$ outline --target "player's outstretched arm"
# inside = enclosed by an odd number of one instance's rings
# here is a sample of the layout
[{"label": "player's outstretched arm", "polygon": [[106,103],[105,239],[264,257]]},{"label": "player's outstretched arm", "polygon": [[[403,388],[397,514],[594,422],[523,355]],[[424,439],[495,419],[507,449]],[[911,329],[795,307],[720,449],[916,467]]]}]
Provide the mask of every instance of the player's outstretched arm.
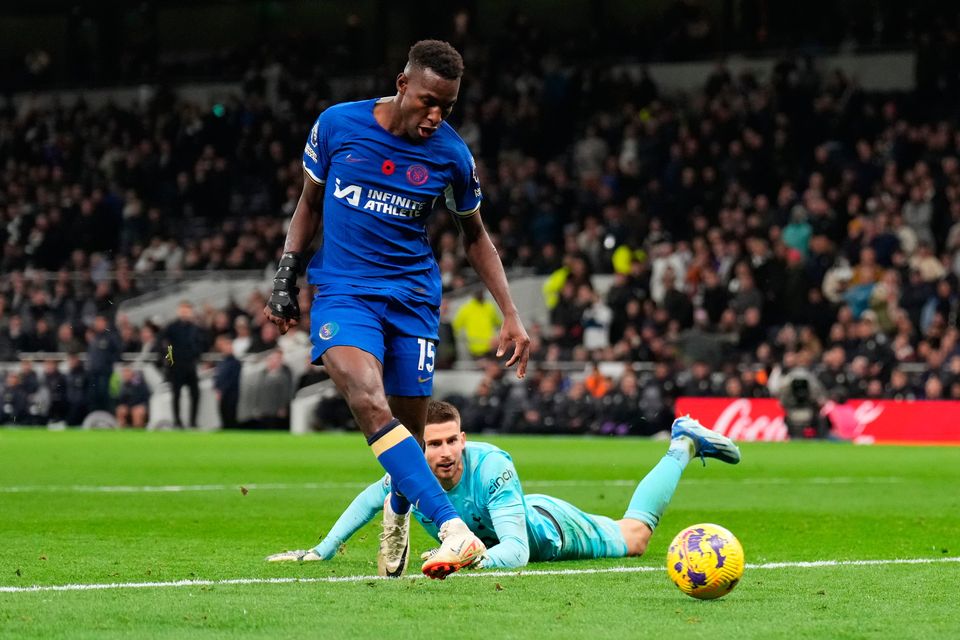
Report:
[{"label": "player's outstretched arm", "polygon": [[467,258],[501,309],[504,319],[500,334],[497,355],[499,357],[505,354],[511,342],[514,346],[513,352],[506,364],[507,368],[517,363],[516,376],[521,379],[525,376],[529,355],[530,341],[511,296],[503,266],[499,256],[486,230],[478,211],[472,215],[461,217],[454,216],[460,224],[462,241]]},{"label": "player's outstretched arm", "polygon": [[490,497],[487,506],[496,535],[499,542],[488,549],[480,563],[480,568],[521,568],[529,562],[530,548],[526,524],[526,514],[521,485],[513,464],[509,460],[493,459],[489,458],[485,461],[483,472],[485,477],[489,477],[498,482],[494,485],[488,482],[483,485],[498,487]]},{"label": "player's outstretched arm", "polygon": [[331,559],[336,553],[340,546],[348,540],[355,532],[375,518],[378,513],[383,509],[384,500],[389,491],[389,486],[385,477],[379,481],[370,485],[355,498],[343,513],[320,543],[315,547],[315,551],[325,560]]},{"label": "player's outstretched arm", "polygon": [[300,319],[300,311],[298,301],[299,288],[296,284],[297,277],[304,268],[304,256],[317,233],[322,219],[322,204],[325,185],[316,182],[309,174],[305,172],[303,190],[290,223],[285,241],[284,250],[274,282],[274,289],[264,309],[264,315],[277,326],[282,334],[298,324]]}]

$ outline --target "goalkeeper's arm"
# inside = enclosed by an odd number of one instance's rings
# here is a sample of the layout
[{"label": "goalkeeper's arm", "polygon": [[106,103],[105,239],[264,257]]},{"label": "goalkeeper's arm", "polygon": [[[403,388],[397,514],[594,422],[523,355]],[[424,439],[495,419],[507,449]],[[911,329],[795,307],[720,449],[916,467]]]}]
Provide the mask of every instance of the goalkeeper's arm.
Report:
[{"label": "goalkeeper's arm", "polygon": [[384,501],[389,491],[389,485],[386,475],[382,480],[372,484],[358,495],[338,519],[329,532],[313,550],[325,560],[329,560],[335,555],[339,547],[345,542],[358,530],[373,519],[383,508]]},{"label": "goalkeeper's arm", "polygon": [[493,471],[495,478],[510,478],[503,482],[491,497],[487,505],[491,520],[499,543],[489,548],[479,563],[479,568],[518,568],[527,565],[530,555],[530,548],[526,524],[526,515],[521,486],[512,463],[508,460],[498,459],[491,460],[492,456],[483,465],[491,463],[496,465]]}]

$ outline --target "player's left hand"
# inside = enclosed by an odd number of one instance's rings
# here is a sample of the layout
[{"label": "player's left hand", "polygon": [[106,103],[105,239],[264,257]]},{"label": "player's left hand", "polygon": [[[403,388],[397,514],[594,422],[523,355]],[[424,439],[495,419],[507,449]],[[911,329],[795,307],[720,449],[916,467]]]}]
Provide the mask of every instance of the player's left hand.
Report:
[{"label": "player's left hand", "polygon": [[296,285],[297,277],[302,265],[302,261],[299,255],[293,252],[285,252],[281,258],[275,279],[273,291],[264,309],[264,314],[266,318],[277,326],[281,334],[286,334],[289,329],[298,325],[300,318],[300,310],[298,300],[299,289]]},{"label": "player's left hand", "polygon": [[498,350],[496,354],[498,358],[504,356],[510,342],[514,342],[514,352],[505,364],[508,368],[517,363],[516,377],[522,380],[525,376],[530,350],[530,339],[518,315],[514,314],[505,317],[500,333]]}]

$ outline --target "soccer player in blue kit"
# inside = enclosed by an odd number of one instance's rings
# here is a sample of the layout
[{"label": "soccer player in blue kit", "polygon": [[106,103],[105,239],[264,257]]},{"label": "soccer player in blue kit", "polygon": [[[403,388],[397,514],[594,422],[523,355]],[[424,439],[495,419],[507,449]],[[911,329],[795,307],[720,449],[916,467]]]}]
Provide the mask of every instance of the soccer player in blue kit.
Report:
[{"label": "soccer player in blue kit", "polygon": [[464,523],[425,462],[421,442],[433,378],[441,297],[440,272],[424,229],[435,202],[444,202],[458,223],[466,256],[505,315],[499,338],[498,357],[514,346],[506,366],[517,365],[516,376],[525,377],[530,341],[512,301],[503,267],[480,217],[481,190],[471,152],[446,120],[457,100],[463,68],[462,56],[448,43],[429,39],[412,45],[405,69],[397,76],[395,96],[334,105],[323,112],[310,130],[303,153],[304,187],[288,229],[284,250],[264,314],[284,333],[299,322],[297,277],[302,270],[304,255],[322,225],[322,244],[306,267],[308,282],[316,286],[310,319],[313,363],[322,364],[345,399],[372,450],[393,481],[385,502],[380,564],[385,575],[402,574],[409,555],[409,514],[412,503],[437,526],[441,547],[422,566],[423,573],[437,579],[475,562],[486,550],[482,542]]},{"label": "soccer player in blue kit", "polygon": [[[427,462],[461,515],[488,548],[472,565],[478,568],[516,568],[534,562],[642,555],[680,480],[682,472],[693,456],[710,457],[735,465],[740,461],[740,451],[731,440],[704,427],[689,417],[678,418],[673,424],[668,451],[659,462],[638,484],[622,519],[616,521],[606,516],[587,514],[568,502],[546,495],[523,493],[519,477],[509,454],[490,443],[466,442],[457,408],[445,402],[430,402],[424,439]],[[340,546],[379,512],[391,487],[391,477],[386,475],[357,496],[320,543],[311,550],[288,552],[268,557],[271,561],[308,560],[327,560],[333,557]],[[414,509],[414,515],[430,535],[438,539],[437,525],[427,516]],[[437,551],[424,553],[427,559]]]}]

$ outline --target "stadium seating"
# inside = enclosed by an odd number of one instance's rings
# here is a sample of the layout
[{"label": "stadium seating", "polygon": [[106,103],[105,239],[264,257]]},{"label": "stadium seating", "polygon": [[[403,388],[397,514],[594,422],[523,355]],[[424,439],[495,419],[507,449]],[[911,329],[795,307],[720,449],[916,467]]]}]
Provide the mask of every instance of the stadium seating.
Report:
[{"label": "stadium seating", "polygon": [[[659,394],[667,405],[677,393],[767,395],[766,378],[798,358],[811,367],[830,393],[861,397],[960,398],[960,359],[955,352],[960,239],[960,176],[956,126],[932,103],[915,100],[924,87],[909,91],[912,54],[891,54],[886,75],[857,79],[842,71],[866,59],[832,58],[822,66],[807,57],[686,65],[666,82],[665,68],[618,64],[601,69],[572,63],[553,73],[561,98],[535,81],[486,93],[468,91],[453,120],[475,153],[485,194],[484,216],[511,276],[511,284],[534,339],[535,366],[580,372],[591,362],[614,363],[642,372],[665,365],[676,392]],[[6,113],[15,144],[0,146],[6,186],[0,194],[3,281],[0,285],[0,360],[41,359],[37,352],[84,352],[94,315],[124,313],[126,344],[136,351],[143,324],[160,331],[180,298],[202,302],[201,322],[210,337],[225,333],[260,352],[273,348],[277,336],[260,336],[262,296],[252,295],[277,257],[302,179],[298,156],[309,123],[329,102],[368,94],[370,85],[333,78],[322,96],[311,92],[307,82],[286,82],[267,97],[252,85],[194,84],[178,93],[128,91],[118,103],[101,93],[87,101],[63,93],[64,101],[17,97]],[[457,243],[451,217],[438,211],[430,227],[448,297],[447,320],[476,282]],[[482,382],[483,363],[474,362],[459,340],[451,362]],[[544,395],[538,379],[510,393],[515,405]],[[116,139],[63,138],[64,131],[95,131],[117,126]],[[93,153],[91,167],[79,167],[70,144]],[[165,400],[152,399],[152,424],[163,423]],[[565,395],[579,376],[561,376],[551,384]],[[296,380],[306,371],[304,361],[285,355]],[[678,82],[703,84],[693,93],[677,94]],[[158,130],[157,104],[172,117]],[[250,361],[244,380],[260,366]],[[458,381],[450,393],[465,393]]]}]

